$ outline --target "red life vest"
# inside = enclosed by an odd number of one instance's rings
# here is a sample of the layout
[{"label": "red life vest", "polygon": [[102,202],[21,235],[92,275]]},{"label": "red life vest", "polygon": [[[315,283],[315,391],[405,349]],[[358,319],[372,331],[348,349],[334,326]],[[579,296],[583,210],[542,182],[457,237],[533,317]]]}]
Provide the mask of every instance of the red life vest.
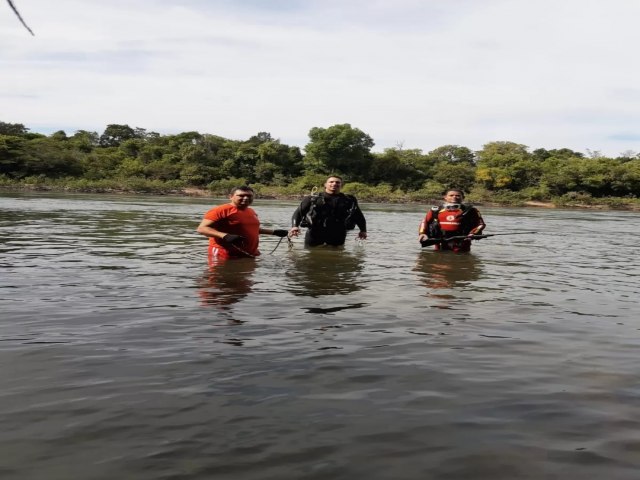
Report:
[{"label": "red life vest", "polygon": [[438,207],[434,206],[428,211],[420,226],[419,234],[425,234],[430,238],[435,238],[448,237],[456,235],[466,235],[470,233],[479,233],[485,226],[484,222],[478,211],[473,207],[462,205],[455,207],[442,205]]},{"label": "red life vest", "polygon": [[459,208],[452,210],[448,210],[444,208],[441,208],[437,216],[438,222],[442,231],[447,232],[456,232],[461,230],[462,222],[462,216],[463,210]]}]

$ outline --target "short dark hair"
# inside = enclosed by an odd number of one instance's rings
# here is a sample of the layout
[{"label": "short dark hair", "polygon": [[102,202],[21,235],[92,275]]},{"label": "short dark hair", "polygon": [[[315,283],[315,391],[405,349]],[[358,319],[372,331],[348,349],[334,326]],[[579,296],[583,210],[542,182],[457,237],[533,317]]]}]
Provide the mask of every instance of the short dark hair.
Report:
[{"label": "short dark hair", "polygon": [[338,175],[330,175],[326,178],[325,182],[329,180],[331,178],[338,178],[343,184],[344,182],[344,181],[342,177]]},{"label": "short dark hair", "polygon": [[250,192],[255,195],[255,194],[254,190],[250,187],[245,185],[241,185],[243,186],[239,186],[233,187],[230,191],[230,195],[234,195],[236,191]]},{"label": "short dark hair", "polygon": [[450,192],[456,192],[460,193],[461,197],[464,198],[465,196],[465,192],[461,188],[451,187],[453,188],[449,188],[443,191],[442,195],[444,196],[448,194]]}]

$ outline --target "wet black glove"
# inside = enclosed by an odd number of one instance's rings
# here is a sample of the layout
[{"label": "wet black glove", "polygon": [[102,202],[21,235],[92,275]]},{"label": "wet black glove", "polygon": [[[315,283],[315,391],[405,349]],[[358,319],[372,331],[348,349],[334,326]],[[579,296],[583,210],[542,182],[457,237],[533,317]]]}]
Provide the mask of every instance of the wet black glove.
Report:
[{"label": "wet black glove", "polygon": [[273,235],[276,236],[283,238],[284,237],[288,236],[288,231],[283,229],[275,229],[277,230],[273,230]]},{"label": "wet black glove", "polygon": [[243,242],[245,238],[243,236],[234,234],[227,234],[222,238],[223,242],[224,242],[231,245],[232,244],[238,244]]},{"label": "wet black glove", "polygon": [[442,242],[444,240],[442,239],[436,239],[430,238],[420,242],[422,247],[432,246]]}]

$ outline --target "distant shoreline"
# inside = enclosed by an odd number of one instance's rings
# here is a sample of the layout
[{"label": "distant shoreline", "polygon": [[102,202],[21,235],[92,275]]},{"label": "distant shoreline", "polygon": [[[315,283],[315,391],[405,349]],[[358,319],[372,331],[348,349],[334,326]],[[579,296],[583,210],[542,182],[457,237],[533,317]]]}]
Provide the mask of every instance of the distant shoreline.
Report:
[{"label": "distant shoreline", "polygon": [[[219,198],[225,194],[213,193],[206,189],[191,187],[153,191],[137,191],[128,189],[104,188],[71,189],[63,187],[44,185],[0,185],[0,191],[9,192],[30,192],[79,193],[105,195],[148,195],[209,198]],[[523,207],[553,209],[557,208],[628,211],[640,211],[640,204],[630,203],[621,203],[614,206],[606,203],[598,203],[596,198],[587,204],[578,201],[574,203],[566,203],[559,205],[549,201],[539,201],[529,200],[516,203],[497,202],[492,200],[472,201],[474,205],[493,207]],[[382,198],[372,199],[363,198],[358,197],[361,202],[381,204],[382,203],[416,205],[429,205],[438,204],[441,200],[436,198],[429,200],[410,200],[400,201],[396,199],[386,199]],[[281,195],[273,194],[263,195],[257,194],[258,199],[297,201],[301,200],[306,194],[292,195]]]},{"label": "distant shoreline", "polygon": [[[614,208],[608,205],[595,203],[590,205],[577,203],[573,205],[557,205],[553,202],[535,201],[524,201],[521,206],[526,207],[551,209],[560,208],[575,208],[584,209],[607,210],[640,211],[640,206],[630,205],[620,208]],[[191,188],[184,189],[177,195],[197,197],[214,197],[218,196],[205,189]],[[438,204],[441,200],[434,198],[432,202],[412,201],[399,202],[390,200],[384,201],[369,201],[365,199],[361,201],[369,203],[383,203],[406,204]],[[305,194],[295,196],[279,195],[258,196],[257,198],[279,200],[301,200]],[[482,205],[496,207],[513,207],[514,205],[504,203],[489,201],[473,202],[476,205]]]}]

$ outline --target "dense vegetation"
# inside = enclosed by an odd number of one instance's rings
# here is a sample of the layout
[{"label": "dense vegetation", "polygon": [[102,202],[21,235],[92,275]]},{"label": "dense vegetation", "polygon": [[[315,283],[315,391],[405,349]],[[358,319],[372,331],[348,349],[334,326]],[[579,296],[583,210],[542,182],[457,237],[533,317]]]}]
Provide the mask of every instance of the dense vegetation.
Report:
[{"label": "dense vegetation", "polygon": [[471,201],[517,204],[527,201],[551,201],[557,204],[599,204],[614,207],[637,205],[640,192],[640,154],[629,152],[615,158],[608,158],[593,152],[586,155],[566,148],[550,150],[542,148],[531,151],[525,145],[504,141],[487,143],[481,150],[475,152],[463,146],[446,145],[426,153],[418,149],[390,148],[381,153],[371,152],[374,142],[369,135],[347,124],[311,129],[304,155],[298,147],[283,144],[268,133],[261,132],[247,140],[234,140],[193,131],[172,135],[162,135],[126,125],[110,124],[102,133],[80,130],[69,136],[62,130],[48,136],[31,132],[22,124],[0,122],[0,185],[11,187],[56,188],[77,191],[179,192],[189,188],[207,189],[213,194],[224,194],[234,184],[252,184],[261,196],[299,196],[320,185],[328,173],[341,174],[347,181],[346,190],[368,201],[428,201],[438,198],[445,186],[456,185],[468,190]]}]

